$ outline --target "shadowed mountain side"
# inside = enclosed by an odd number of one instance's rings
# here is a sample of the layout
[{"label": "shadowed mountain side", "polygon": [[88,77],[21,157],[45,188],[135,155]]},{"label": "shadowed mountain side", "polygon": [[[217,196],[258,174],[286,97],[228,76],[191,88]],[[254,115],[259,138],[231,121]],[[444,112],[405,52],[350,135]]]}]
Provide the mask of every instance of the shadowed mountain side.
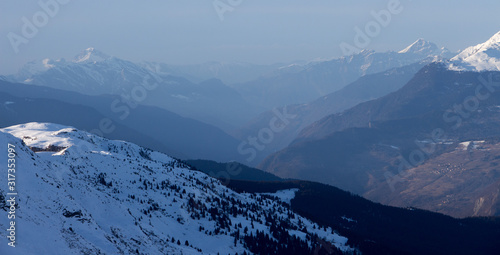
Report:
[{"label": "shadowed mountain side", "polygon": [[235,137],[245,140],[252,136],[257,136],[260,130],[270,126],[270,121],[277,116],[276,112],[284,113],[283,115],[290,116],[287,123],[280,128],[280,131],[275,133],[272,142],[265,145],[264,149],[258,153],[256,159],[250,162],[244,162],[250,165],[256,165],[270,154],[282,149],[291,143],[297,136],[301,130],[313,123],[331,114],[340,112],[363,102],[381,97],[397,90],[402,87],[424,66],[426,62],[417,63],[400,68],[396,68],[380,73],[367,75],[348,85],[340,90],[320,98],[307,104],[295,105],[290,105],[265,112],[234,133]]},{"label": "shadowed mountain side", "polygon": [[445,251],[451,254],[494,254],[500,248],[496,238],[500,238],[500,223],[497,218],[479,218],[457,219],[440,214],[412,208],[397,208],[378,204],[331,186],[312,182],[302,181],[260,182],[233,180],[227,186],[239,192],[248,192],[253,193],[267,192],[271,193],[284,189],[299,189],[291,201],[291,207],[300,214],[328,226],[335,226],[341,234],[349,238],[348,243],[359,248],[363,254],[441,254]]},{"label": "shadowed mountain side", "polygon": [[60,90],[71,91],[87,95],[113,95],[125,97],[130,103],[134,98],[142,104],[161,108],[188,118],[196,119],[225,130],[231,130],[241,125],[266,108],[257,108],[247,103],[237,91],[216,79],[209,79],[200,83],[194,83],[182,77],[174,76],[169,73],[156,72],[156,68],[147,67],[133,62],[110,56],[93,48],[88,48],[71,60],[60,59],[56,60],[49,59],[30,61],[17,74],[6,76],[9,81],[48,87]]},{"label": "shadowed mountain side", "polygon": [[500,171],[498,167],[500,163],[500,139],[492,139],[488,141],[468,141],[460,143],[454,150],[448,151],[427,161],[423,164],[407,171],[401,179],[393,182],[392,185],[382,184],[365,193],[364,197],[386,204],[402,207],[412,206],[442,213],[456,217],[500,215]]},{"label": "shadowed mountain side", "polygon": [[[242,168],[241,173],[250,174],[255,181],[242,180],[240,176],[228,180],[219,174],[218,170],[235,169],[234,163],[216,163],[208,161],[198,161],[198,165],[204,169],[197,169],[217,178],[230,188],[238,192],[261,193],[274,193],[281,190],[296,189],[295,196],[291,201],[291,208],[306,217],[313,219],[323,225],[335,227],[341,234],[349,238],[348,242],[365,254],[442,254],[443,249],[452,254],[493,254],[500,248],[494,240],[500,236],[500,223],[498,218],[478,218],[456,219],[440,214],[414,208],[398,208],[379,204],[332,186],[308,181],[290,180],[270,181],[267,176],[253,174],[260,171],[238,164]],[[197,161],[188,161],[192,163]]]},{"label": "shadowed mountain side", "polygon": [[[352,127],[368,127],[370,122],[397,119],[409,118],[421,115],[431,111],[438,111],[453,110],[454,104],[463,104],[465,99],[470,96],[475,96],[477,87],[481,87],[481,95],[487,92],[491,89],[498,86],[500,72],[486,72],[482,73],[468,72],[456,72],[447,70],[442,63],[432,63],[421,69],[404,87],[397,91],[378,99],[362,103],[346,111],[328,116],[312,124],[301,131],[297,140],[308,139],[315,139],[320,138],[341,130]],[[484,84],[490,82],[490,88],[486,88]],[[489,102],[494,105],[494,101],[493,103],[489,97]],[[455,122],[455,120],[451,120],[448,122]]]},{"label": "shadowed mountain side", "polygon": [[[155,107],[136,105],[125,102],[119,96],[91,96],[39,86],[11,83],[0,80],[0,90],[20,98],[46,98],[73,104],[78,104],[95,109],[102,115],[110,119],[115,123],[134,129],[141,133],[151,137],[171,151],[177,151],[172,155],[184,158],[211,159],[223,161],[236,160],[242,158],[237,151],[238,141],[217,128],[201,122],[180,116],[174,113]],[[64,118],[78,116],[78,112],[67,115],[60,115],[58,123],[65,123]],[[100,129],[100,120],[90,123],[94,126],[88,130]],[[146,147],[151,147],[146,144],[137,142]],[[128,140],[126,136],[120,139]]]},{"label": "shadowed mountain side", "polygon": [[[341,113],[332,115],[312,125],[302,133],[307,136],[297,140],[285,149],[270,156],[263,161],[259,168],[285,178],[305,179],[330,184],[377,201],[395,205],[420,207],[462,217],[476,215],[497,215],[498,201],[497,181],[500,177],[495,167],[481,162],[485,160],[491,161],[500,154],[496,154],[494,148],[500,133],[500,97],[498,72],[480,73],[465,72],[461,73],[444,70],[440,64],[433,64],[424,68],[403,88],[384,97],[358,105]],[[483,141],[491,147],[487,152],[479,150],[472,152],[476,155],[465,160],[465,155],[452,157],[464,142]],[[467,164],[466,171],[443,172],[443,164]],[[397,192],[388,194],[391,185],[395,186]],[[466,107],[464,102],[470,102]]]},{"label": "shadowed mountain side", "polygon": [[[13,96],[4,92],[0,92],[0,102],[3,102],[0,106],[0,127],[5,127],[34,121],[59,123],[76,127],[83,130],[92,130],[97,128],[100,121],[106,117],[94,109],[86,106],[71,104],[51,99],[35,98],[21,98]],[[114,131],[105,135],[108,139],[122,140],[126,139],[135,143],[147,145],[148,148],[171,153],[180,157],[185,157],[185,155],[161,143],[157,140],[133,129],[120,124],[115,124]]]},{"label": "shadowed mountain side", "polygon": [[225,163],[221,163],[213,161],[207,160],[187,160],[186,163],[207,174],[214,177],[219,178],[225,181],[237,180],[260,181],[277,181],[282,179],[270,173],[235,162]]}]

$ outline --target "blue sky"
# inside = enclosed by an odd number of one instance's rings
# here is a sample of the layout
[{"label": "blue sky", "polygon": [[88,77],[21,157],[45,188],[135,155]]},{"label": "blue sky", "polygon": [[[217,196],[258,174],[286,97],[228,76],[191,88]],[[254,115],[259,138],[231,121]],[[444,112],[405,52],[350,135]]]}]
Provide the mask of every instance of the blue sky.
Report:
[{"label": "blue sky", "polygon": [[[339,46],[343,42],[352,44],[355,36],[354,27],[362,28],[374,19],[370,13],[374,11],[387,10],[390,0],[379,1],[367,0],[352,1],[346,0],[329,1],[281,0],[270,1],[256,0],[201,0],[168,1],[155,0],[147,1],[117,0],[99,1],[95,0],[81,1],[72,0],[65,4],[58,4],[60,9],[41,26],[33,37],[18,45],[18,54],[14,50],[8,36],[14,34],[22,36],[23,16],[33,23],[33,18],[44,11],[37,1],[0,1],[0,74],[14,73],[28,60],[47,58],[71,58],[87,47],[93,47],[111,55],[134,61],[150,60],[174,64],[200,63],[210,61],[265,63],[287,62],[337,57],[343,54]],[[391,22],[371,38],[367,48],[379,51],[400,50],[420,37],[455,51],[484,41],[500,30],[500,2],[492,0],[479,1],[409,0],[400,0],[401,13],[391,15]],[[223,4],[237,3],[226,13],[222,22],[213,4],[218,1]],[[44,23],[43,16],[39,19],[39,25]],[[40,0],[44,3],[57,0]]]}]

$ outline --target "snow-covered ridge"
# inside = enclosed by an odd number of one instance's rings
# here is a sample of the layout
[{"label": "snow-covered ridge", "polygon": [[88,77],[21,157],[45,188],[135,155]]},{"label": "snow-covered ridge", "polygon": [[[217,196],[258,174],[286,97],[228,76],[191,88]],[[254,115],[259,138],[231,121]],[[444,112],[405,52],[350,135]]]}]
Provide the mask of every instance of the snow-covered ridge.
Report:
[{"label": "snow-covered ridge", "polygon": [[32,61],[24,65],[17,74],[8,76],[9,81],[40,85],[67,90],[71,90],[91,95],[102,94],[119,94],[130,89],[144,81],[144,77],[156,77],[152,72],[131,62],[107,55],[93,48],[88,48],[76,56],[70,62],[62,58],[57,60],[47,59]]},{"label": "snow-covered ridge", "polygon": [[95,49],[91,47],[82,51],[80,54],[76,55],[72,61],[67,61],[63,58],[59,59],[53,59],[47,58],[40,60],[34,60],[27,63],[19,70],[18,76],[23,78],[28,79],[35,75],[40,74],[49,70],[50,69],[58,67],[61,68],[73,64],[86,64],[88,63],[93,64],[111,59],[112,57]]},{"label": "snow-covered ridge", "polygon": [[50,146],[64,147],[66,148],[71,146],[74,139],[68,136],[59,136],[59,134],[65,133],[69,133],[77,131],[77,130],[73,128],[69,128],[61,125],[49,123],[28,123],[5,128],[1,130],[11,134],[22,139],[26,145],[30,147],[34,147],[42,149],[46,148]]},{"label": "snow-covered ridge", "polygon": [[[294,73],[310,69],[314,66],[329,63],[341,62],[342,63],[359,63],[359,68],[364,75],[410,64],[422,61],[428,58],[433,59],[450,58],[452,56],[449,50],[444,47],[440,48],[435,44],[420,38],[419,39],[403,49],[404,50],[396,51],[378,52],[368,49],[364,49],[358,53],[351,55],[338,58],[320,59],[303,63],[297,63],[281,67],[275,72],[282,73]],[[375,71],[368,71],[371,67]],[[391,62],[393,64],[386,64]],[[380,65],[385,66],[381,68]]]},{"label": "snow-covered ridge", "polygon": [[500,32],[498,32],[485,42],[468,48],[464,50],[460,53],[451,59],[448,65],[448,70],[461,71],[474,71],[478,72],[485,71],[500,71]]},{"label": "snow-covered ridge", "polygon": [[[14,144],[16,148],[18,205],[16,226],[27,231],[18,231],[16,254],[218,254],[253,253],[245,240],[255,238],[259,234],[268,234],[270,239],[275,239],[271,226],[286,219],[287,233],[300,239],[303,244],[313,248],[324,240],[344,251],[353,251],[346,244],[347,238],[338,235],[330,228],[321,228],[315,223],[296,214],[279,199],[257,194],[239,194],[225,187],[218,181],[164,154],[152,151],[127,142],[109,140],[71,127],[48,123],[29,123],[0,129],[0,144]],[[0,228],[8,229],[5,206],[0,203]],[[10,247],[1,244],[0,254],[8,254]],[[1,201],[4,201],[5,187],[0,185]],[[29,147],[42,149],[50,147],[55,149],[35,152]],[[1,153],[0,162],[7,162],[7,153]],[[320,240],[311,237],[317,233]],[[6,182],[3,175],[0,181]]]},{"label": "snow-covered ridge", "polygon": [[398,52],[398,53],[403,54],[416,54],[426,56],[439,56],[446,57],[449,53],[449,49],[448,51],[445,47],[440,48],[435,44],[431,42],[425,40],[421,38],[419,38],[419,39],[404,49]]},{"label": "snow-covered ridge", "polygon": [[[438,47],[434,45],[436,44],[430,43],[421,38],[419,38],[419,39],[404,49],[398,52],[402,54],[412,52],[419,52],[423,50],[425,48],[436,48]],[[434,46],[436,47],[433,47]]]},{"label": "snow-covered ridge", "polygon": [[78,55],[75,57],[74,62],[76,63],[80,63],[85,62],[83,63],[93,62],[93,63],[106,60],[110,58],[110,56],[99,51],[92,47],[90,47],[83,51]]},{"label": "snow-covered ridge", "polygon": [[[114,57],[108,55],[90,46],[77,55],[71,60],[46,58],[42,60],[36,60],[29,62],[22,67],[18,73],[9,79],[16,82],[22,82],[30,84],[45,85],[63,80],[67,82],[70,87],[76,85],[68,81],[82,82],[78,79],[89,77],[90,81],[87,80],[85,84],[96,82],[101,85],[111,81],[102,82],[108,78],[105,73],[113,72],[120,73],[125,70],[133,74],[139,74],[144,76],[154,74],[165,75],[169,75],[181,72],[182,66],[174,66],[168,67],[166,71],[162,70],[166,65],[154,62],[134,63]],[[288,73],[293,73],[302,71],[316,65],[333,61],[337,61],[356,62],[360,59],[365,62],[364,69],[367,69],[375,61],[381,61],[380,58],[397,58],[401,65],[417,62],[429,56],[440,56],[447,57],[449,52],[444,48],[439,49],[435,44],[419,38],[418,40],[399,52],[390,51],[385,53],[378,53],[372,50],[364,50],[359,53],[349,56],[337,58],[321,58],[301,63],[296,63],[281,67],[269,72]],[[226,64],[213,62],[208,67],[215,75],[219,69],[227,68],[231,68],[235,66],[250,66],[252,65],[241,63]],[[45,72],[54,69],[58,75],[65,74],[66,76],[53,81],[50,74],[46,75]],[[91,88],[86,90],[99,90],[100,88]],[[125,80],[132,80],[134,79],[128,78]]]}]

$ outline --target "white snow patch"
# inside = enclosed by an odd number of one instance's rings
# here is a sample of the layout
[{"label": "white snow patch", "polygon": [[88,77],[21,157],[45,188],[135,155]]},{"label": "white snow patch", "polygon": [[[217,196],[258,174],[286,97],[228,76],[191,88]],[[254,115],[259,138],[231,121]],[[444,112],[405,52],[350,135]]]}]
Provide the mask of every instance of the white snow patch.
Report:
[{"label": "white snow patch", "polygon": [[293,189],[281,190],[278,191],[274,193],[260,193],[260,194],[272,196],[277,198],[286,203],[290,204],[292,199],[295,197],[295,193],[300,189],[294,188]]},{"label": "white snow patch", "polygon": [[52,61],[50,59],[46,58],[47,59],[43,59],[42,62],[43,66],[47,69],[49,69],[55,67],[55,65],[51,63]]},{"label": "white snow patch", "polygon": [[468,146],[470,145],[471,141],[465,141],[467,142],[462,142],[459,144],[462,149],[463,150],[467,150]]},{"label": "white snow patch", "polygon": [[91,47],[83,51],[78,55],[75,58],[74,62],[77,63],[94,63],[106,60],[110,58],[111,57]]},{"label": "white snow patch", "polygon": [[349,222],[356,222],[358,221],[351,219],[353,218],[349,218],[347,217],[344,216],[340,217],[344,220],[345,220]]},{"label": "white snow patch", "polygon": [[30,123],[17,125],[2,129],[0,131],[11,133],[13,135],[20,138],[24,141],[26,145],[42,149],[50,146],[51,145],[61,147],[69,147],[73,145],[72,140],[75,140],[65,136],[59,136],[59,134],[71,132],[77,130],[75,129],[60,125],[47,123],[39,123],[34,122]]},{"label": "white snow patch", "polygon": [[471,148],[474,149],[478,149],[478,147],[486,141],[482,140],[480,141],[467,141],[459,143],[459,145],[462,150],[467,150],[471,144]]}]

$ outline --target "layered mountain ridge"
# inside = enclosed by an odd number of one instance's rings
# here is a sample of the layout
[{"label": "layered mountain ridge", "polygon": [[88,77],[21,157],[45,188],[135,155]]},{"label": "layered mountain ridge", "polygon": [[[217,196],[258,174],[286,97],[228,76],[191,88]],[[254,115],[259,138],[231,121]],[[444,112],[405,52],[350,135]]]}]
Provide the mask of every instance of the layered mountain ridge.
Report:
[{"label": "layered mountain ridge", "polygon": [[[466,50],[450,61],[439,60],[424,67],[402,88],[383,97],[359,104],[342,112],[330,115],[303,129],[292,144],[284,149],[271,155],[260,164],[260,168],[284,178],[296,178],[322,182],[343,188],[372,200],[396,206],[413,206],[444,213],[457,217],[499,214],[498,185],[499,175],[496,164],[500,115],[498,109],[499,92],[498,87],[500,74],[496,68],[494,54],[499,33],[486,42]],[[474,68],[468,71],[450,68],[450,64],[460,59],[460,63],[471,63]],[[463,151],[463,144],[477,144]],[[478,54],[488,58],[477,58]]]},{"label": "layered mountain ridge", "polygon": [[306,103],[336,91],[365,75],[377,73],[412,64],[428,59],[445,59],[453,55],[446,49],[440,49],[434,44],[425,40],[419,39],[406,48],[398,52],[393,51],[383,52],[376,52],[372,50],[364,50],[355,54],[327,60],[313,61],[303,65],[292,65],[287,67],[281,68],[270,74],[249,82],[234,85],[247,100],[255,104],[264,106],[268,108],[279,107],[286,105]]},{"label": "layered mountain ridge", "polygon": [[[238,92],[216,79],[209,79],[198,83],[194,83],[184,78],[154,71],[145,66],[105,54],[93,48],[88,48],[76,56],[70,61],[63,59],[54,60],[46,59],[39,61],[33,61],[25,65],[18,74],[7,76],[8,81],[43,86],[95,96],[102,95],[114,95],[119,96],[130,105],[140,104],[159,107],[176,113],[184,117],[191,118],[216,126],[224,130],[230,130],[243,123],[251,116],[263,110],[246,102]],[[231,104],[233,108],[228,108],[225,104]]]}]

